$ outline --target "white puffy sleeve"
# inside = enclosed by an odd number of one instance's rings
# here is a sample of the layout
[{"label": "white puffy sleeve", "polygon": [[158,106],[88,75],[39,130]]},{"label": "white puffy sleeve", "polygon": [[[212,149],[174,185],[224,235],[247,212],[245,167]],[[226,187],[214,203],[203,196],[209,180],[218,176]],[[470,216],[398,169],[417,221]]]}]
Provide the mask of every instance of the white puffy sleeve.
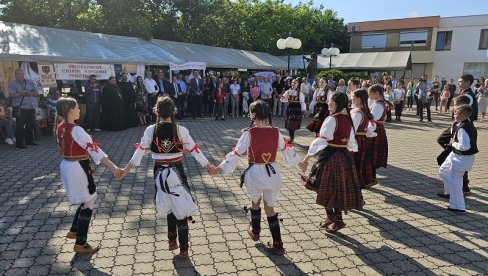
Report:
[{"label": "white puffy sleeve", "polygon": [[351,127],[351,130],[349,140],[347,146],[348,150],[353,152],[357,152],[358,151],[358,147],[357,140],[356,140],[354,131]]},{"label": "white puffy sleeve", "polygon": [[301,159],[299,155],[294,151],[291,145],[286,143],[284,137],[279,133],[278,149],[282,152],[285,167],[289,167],[298,165],[299,162],[300,164]]},{"label": "white puffy sleeve", "polygon": [[469,136],[464,129],[460,128],[457,133],[457,136],[458,142],[456,142],[452,143],[452,147],[460,151],[466,151],[470,149],[471,147],[470,142],[470,138]]},{"label": "white puffy sleeve", "polygon": [[373,121],[369,121],[367,129],[366,137],[371,138],[376,137],[377,135],[376,131],[375,133],[376,127],[376,123]]},{"label": "white puffy sleeve", "polygon": [[312,113],[317,102],[316,97],[317,99],[317,94],[319,90],[316,90],[313,94],[313,96],[311,102],[309,106],[309,109]]},{"label": "white puffy sleeve", "polygon": [[291,91],[292,90],[289,90],[285,91],[283,95],[282,95],[280,99],[282,101],[280,102],[286,103],[288,102],[288,98]]},{"label": "white puffy sleeve", "polygon": [[93,160],[97,165],[100,164],[101,159],[102,159],[109,156],[103,152],[101,148],[98,148],[98,143],[93,142],[92,138],[84,129],[79,126],[76,126],[72,129],[71,134],[75,142],[81,147],[87,150],[89,154]]},{"label": "white puffy sleeve", "polygon": [[301,106],[301,110],[302,112],[307,111],[307,107],[306,106],[304,93],[300,92],[299,93],[299,99]]},{"label": "white puffy sleeve", "polygon": [[146,128],[139,144],[136,144],[136,149],[129,163],[136,167],[139,166],[142,158],[146,152],[146,150],[150,148],[150,146],[154,129],[154,125],[151,125]]},{"label": "white puffy sleeve", "polygon": [[[353,122],[354,128],[354,129],[357,133],[359,125],[361,124],[362,118],[363,117],[361,112],[354,112],[350,114]],[[360,131],[362,131],[361,129]]]},{"label": "white puffy sleeve", "polygon": [[250,145],[250,135],[249,131],[244,131],[238,141],[236,146],[231,152],[227,154],[223,162],[218,166],[222,171],[223,174],[229,174],[233,172],[236,168],[239,162],[240,156],[244,154],[246,152]]},{"label": "white puffy sleeve", "polygon": [[373,119],[376,121],[378,121],[381,117],[383,114],[384,110],[384,106],[375,102],[371,107],[371,114],[373,115]]},{"label": "white puffy sleeve", "polygon": [[188,129],[182,126],[178,126],[179,128],[180,137],[183,143],[183,147],[184,149],[189,151],[192,156],[202,167],[206,167],[207,166],[209,162],[200,149],[198,144],[195,143],[193,139],[190,135]]},{"label": "white puffy sleeve", "polygon": [[328,143],[327,144],[327,140],[333,140],[333,135],[335,131],[336,125],[336,120],[333,116],[328,116],[323,123],[320,130],[320,137],[317,138],[313,140],[309,148],[307,155],[312,156],[316,154],[327,147]]}]

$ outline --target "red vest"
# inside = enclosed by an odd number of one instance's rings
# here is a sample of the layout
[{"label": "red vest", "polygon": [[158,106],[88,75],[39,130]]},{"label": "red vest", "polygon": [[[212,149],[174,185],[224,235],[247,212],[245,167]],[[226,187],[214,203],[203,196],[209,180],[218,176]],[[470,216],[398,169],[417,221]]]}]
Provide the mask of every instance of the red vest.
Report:
[{"label": "red vest", "polygon": [[[63,134],[64,127],[64,123],[60,123],[57,128],[57,132],[58,148],[62,156],[68,159],[85,159],[89,158],[89,154],[88,154],[87,150],[78,145],[74,140],[72,136],[72,129],[78,125],[71,123],[68,124],[64,138],[62,138]],[[64,147],[62,142],[64,139]]]},{"label": "red vest", "polygon": [[338,113],[334,113],[336,114],[330,115],[335,118],[336,122],[336,128],[334,132],[334,136],[333,140],[328,141],[328,146],[335,147],[346,147],[348,143],[350,137],[350,133],[353,126],[350,118],[348,114]]},{"label": "red vest", "polygon": [[277,127],[260,128],[254,127],[249,129],[250,135],[250,145],[248,149],[248,159],[249,163],[262,164],[267,164],[275,162],[277,153],[279,135],[279,131]]},{"label": "red vest", "polygon": [[369,121],[366,114],[361,110],[361,109],[358,108],[354,109],[353,113],[361,113],[362,115],[362,119],[356,131],[356,135],[366,135],[367,130]]}]

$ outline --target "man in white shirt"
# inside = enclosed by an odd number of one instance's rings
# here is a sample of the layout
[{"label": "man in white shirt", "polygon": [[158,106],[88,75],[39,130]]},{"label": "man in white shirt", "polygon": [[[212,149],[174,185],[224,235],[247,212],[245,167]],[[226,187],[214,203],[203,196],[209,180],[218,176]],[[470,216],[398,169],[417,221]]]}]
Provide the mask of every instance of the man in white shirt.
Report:
[{"label": "man in white shirt", "polygon": [[232,116],[234,117],[238,116],[238,106],[239,100],[240,86],[237,82],[237,79],[234,79],[232,84],[229,86],[231,98],[232,110]]},{"label": "man in white shirt", "polygon": [[272,86],[270,82],[268,81],[268,77],[266,76],[263,77],[263,82],[262,82],[259,84],[261,93],[261,99],[265,101],[271,109],[272,106],[271,103],[272,98]]},{"label": "man in white shirt", "polygon": [[[152,110],[155,104],[156,104],[157,98],[158,86],[156,82],[152,77],[152,72],[148,70],[147,72],[146,70],[146,76],[143,82],[146,88],[148,95],[148,100],[149,110]],[[156,116],[150,112],[151,119],[154,123],[155,121]]]}]

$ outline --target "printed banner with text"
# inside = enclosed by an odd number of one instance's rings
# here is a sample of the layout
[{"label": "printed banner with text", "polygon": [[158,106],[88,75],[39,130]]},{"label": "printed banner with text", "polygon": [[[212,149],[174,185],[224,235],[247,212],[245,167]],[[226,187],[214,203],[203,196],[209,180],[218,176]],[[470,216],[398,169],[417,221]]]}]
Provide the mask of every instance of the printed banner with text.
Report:
[{"label": "printed banner with text", "polygon": [[56,79],[61,80],[84,80],[88,79],[90,75],[96,75],[98,80],[106,80],[110,77],[115,75],[114,64],[87,64],[65,63],[55,63],[54,67],[56,74]]}]

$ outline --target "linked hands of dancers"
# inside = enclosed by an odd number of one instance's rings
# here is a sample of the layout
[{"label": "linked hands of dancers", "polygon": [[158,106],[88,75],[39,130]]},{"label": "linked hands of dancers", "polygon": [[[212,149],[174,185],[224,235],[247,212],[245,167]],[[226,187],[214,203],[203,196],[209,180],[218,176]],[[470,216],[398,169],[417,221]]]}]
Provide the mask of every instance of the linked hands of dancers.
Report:
[{"label": "linked hands of dancers", "polygon": [[299,162],[298,166],[300,169],[302,173],[306,173],[305,172],[308,166],[308,156],[306,157],[300,162]]},{"label": "linked hands of dancers", "polygon": [[221,169],[220,168],[215,166],[212,164],[208,163],[206,167],[207,172],[211,175],[215,175],[221,172]]}]

